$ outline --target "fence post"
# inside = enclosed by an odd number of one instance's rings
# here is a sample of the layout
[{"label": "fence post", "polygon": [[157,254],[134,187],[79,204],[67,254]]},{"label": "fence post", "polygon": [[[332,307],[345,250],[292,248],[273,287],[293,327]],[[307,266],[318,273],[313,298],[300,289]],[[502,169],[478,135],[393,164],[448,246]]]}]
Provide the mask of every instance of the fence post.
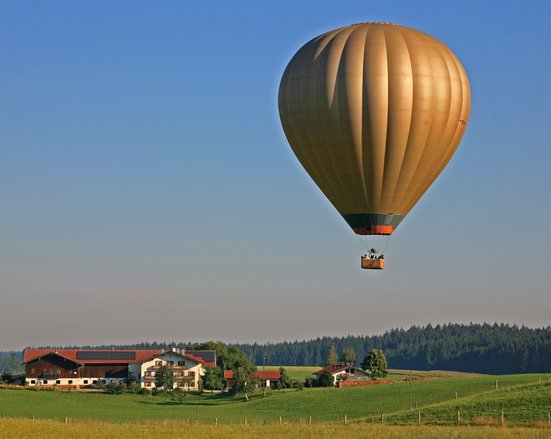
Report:
[{"label": "fence post", "polygon": [[500,419],[501,426],[504,426],[504,411],[502,411],[501,414],[501,421]]},{"label": "fence post", "polygon": [[495,382],[495,387],[498,392],[499,389],[499,381],[497,378]]},{"label": "fence post", "polygon": [[459,392],[455,391],[455,399],[458,399],[458,393]]},{"label": "fence post", "polygon": [[218,420],[216,417],[214,421],[214,426],[217,426],[218,424]]},{"label": "fence post", "polygon": [[458,425],[461,424],[461,417],[459,409],[457,412],[457,421]]},{"label": "fence post", "polygon": [[548,413],[548,426],[551,427],[551,413]]},{"label": "fence post", "polygon": [[279,419],[278,422],[280,426],[282,423],[282,418],[283,417],[279,416]]},{"label": "fence post", "polygon": [[344,416],[344,424],[347,425],[348,423],[348,419],[346,413]]},{"label": "fence post", "polygon": [[65,418],[65,424],[68,424],[68,419],[70,418],[66,417]]},{"label": "fence post", "polygon": [[312,425],[312,416],[310,415],[308,419],[308,425]]},{"label": "fence post", "polygon": [[421,413],[419,410],[418,415],[418,423],[420,426],[421,422]]},{"label": "fence post", "polygon": [[384,413],[381,413],[381,424],[384,424]]},{"label": "fence post", "polygon": [[247,426],[247,419],[245,416],[244,421],[244,425]]}]

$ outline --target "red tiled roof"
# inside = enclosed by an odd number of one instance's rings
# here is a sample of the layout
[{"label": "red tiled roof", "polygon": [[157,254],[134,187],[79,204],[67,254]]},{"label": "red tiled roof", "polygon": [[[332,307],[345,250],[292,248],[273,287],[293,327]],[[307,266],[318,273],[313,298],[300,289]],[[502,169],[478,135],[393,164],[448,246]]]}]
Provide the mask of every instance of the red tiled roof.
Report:
[{"label": "red tiled roof", "polygon": [[262,379],[279,380],[281,377],[281,373],[277,371],[264,371],[266,372],[260,371],[256,371],[255,374],[256,378]]},{"label": "red tiled roof", "polygon": [[[158,350],[85,350],[63,349],[32,349],[25,349],[23,357],[23,363],[27,363],[48,354],[53,353],[70,360],[79,363],[110,363],[108,364],[117,363],[140,363],[145,361],[152,357],[160,354],[164,351]],[[77,359],[77,352],[97,353],[126,352],[135,353],[135,358],[131,360],[125,359]]]},{"label": "red tiled roof", "polygon": [[[80,364],[85,363],[103,364],[121,363],[125,364],[136,363],[142,363],[150,360],[164,353],[169,353],[172,351],[164,350],[90,350],[68,349],[33,349],[29,348],[24,350],[23,362],[27,363],[48,354],[54,353],[69,360],[74,361]],[[134,353],[134,359],[88,359],[77,358],[77,353],[88,353],[88,357],[92,354],[98,354],[100,357],[102,353],[108,355],[112,353]],[[178,354],[204,365],[206,367],[215,367],[217,362],[211,362],[205,361],[206,354],[201,356],[204,351],[199,351],[197,356],[189,353],[191,351],[185,351],[185,353],[175,352]],[[214,353],[210,353],[210,357],[216,358]]]},{"label": "red tiled roof", "polygon": [[[255,373],[255,377],[259,379],[280,380],[281,376],[280,372],[276,371],[256,371]],[[231,370],[225,370],[223,371],[224,375],[224,379],[233,379],[233,371]]]}]

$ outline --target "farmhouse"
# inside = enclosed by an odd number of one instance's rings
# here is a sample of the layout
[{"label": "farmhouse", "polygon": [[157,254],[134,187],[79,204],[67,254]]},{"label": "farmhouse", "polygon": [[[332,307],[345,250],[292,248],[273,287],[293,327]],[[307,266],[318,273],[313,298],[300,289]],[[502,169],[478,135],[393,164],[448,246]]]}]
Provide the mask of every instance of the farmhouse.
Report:
[{"label": "farmhouse", "polygon": [[[277,386],[281,378],[281,373],[278,371],[255,371],[255,377],[259,380],[258,388],[273,388]],[[228,390],[232,389],[235,383],[232,370],[224,370],[223,375],[226,382],[226,387]]]},{"label": "farmhouse", "polygon": [[155,372],[162,366],[167,366],[174,371],[174,387],[179,387],[188,390],[198,390],[200,377],[204,374],[205,367],[216,367],[216,351],[154,350],[83,350],[61,349],[25,349],[23,361],[25,366],[25,381],[27,385],[53,385],[63,388],[91,388],[104,384],[121,382],[129,379],[138,381],[143,388],[155,388]]},{"label": "farmhouse", "polygon": [[368,373],[361,369],[352,365],[343,363],[341,364],[336,364],[330,365],[314,373],[319,377],[326,372],[328,372],[332,375],[333,379],[333,385],[338,385],[339,381],[352,380],[367,380],[370,378]]}]

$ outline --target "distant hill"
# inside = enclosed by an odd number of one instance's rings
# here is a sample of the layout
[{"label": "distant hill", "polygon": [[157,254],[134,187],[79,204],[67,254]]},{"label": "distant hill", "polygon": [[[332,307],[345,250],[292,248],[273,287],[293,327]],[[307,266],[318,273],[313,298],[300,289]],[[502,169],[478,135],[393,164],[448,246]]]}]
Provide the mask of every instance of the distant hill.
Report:
[{"label": "distant hill", "polygon": [[[551,372],[551,327],[541,328],[529,328],[522,326],[503,324],[472,324],[455,324],[416,326],[406,329],[393,329],[381,335],[369,336],[325,337],[312,340],[262,344],[238,344],[232,345],[240,349],[258,365],[316,366],[323,363],[331,346],[335,346],[339,356],[348,348],[354,349],[358,364],[371,348],[379,348],[384,350],[391,368],[401,369],[430,370],[434,369],[495,374]],[[121,349],[140,349],[185,348],[191,346],[190,342],[144,342],[130,345],[76,346],[70,348]],[[0,353],[0,372],[2,372],[3,360],[9,360],[13,366],[13,353]],[[63,346],[50,346],[60,348]]]}]

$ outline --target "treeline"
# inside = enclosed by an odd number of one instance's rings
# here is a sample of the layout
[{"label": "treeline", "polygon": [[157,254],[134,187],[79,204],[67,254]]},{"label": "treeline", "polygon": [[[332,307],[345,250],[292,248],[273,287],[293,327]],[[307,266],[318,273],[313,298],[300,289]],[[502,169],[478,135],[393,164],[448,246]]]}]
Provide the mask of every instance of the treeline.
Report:
[{"label": "treeline", "polygon": [[551,327],[536,329],[505,324],[456,324],[413,326],[408,329],[393,329],[381,335],[369,336],[325,337],[314,340],[263,344],[242,344],[236,345],[257,364],[312,365],[323,364],[331,346],[335,346],[340,357],[347,348],[352,348],[356,354],[357,363],[361,362],[370,349],[382,349],[387,357],[389,368],[427,370],[436,369],[495,374],[551,372]]},{"label": "treeline", "polygon": [[[356,355],[356,363],[359,364],[371,349],[382,349],[387,357],[389,368],[425,370],[437,369],[495,374],[518,373],[534,373],[551,372],[551,327],[533,329],[522,326],[503,324],[472,324],[455,324],[416,326],[406,329],[393,329],[381,335],[369,336],[327,337],[304,341],[258,344],[236,344],[230,345],[243,351],[256,365],[315,366],[323,364],[331,347],[335,347],[339,358],[348,349],[352,349]],[[67,348],[94,349],[148,349],[193,348],[193,342],[158,342],[154,341],[128,345],[74,346]],[[15,363],[13,353],[7,356],[11,365]],[[44,346],[54,348],[59,346]]]},{"label": "treeline", "polygon": [[22,352],[8,351],[6,352],[0,352],[0,375],[4,374],[8,374],[15,375],[23,373],[24,369],[22,365]]}]

